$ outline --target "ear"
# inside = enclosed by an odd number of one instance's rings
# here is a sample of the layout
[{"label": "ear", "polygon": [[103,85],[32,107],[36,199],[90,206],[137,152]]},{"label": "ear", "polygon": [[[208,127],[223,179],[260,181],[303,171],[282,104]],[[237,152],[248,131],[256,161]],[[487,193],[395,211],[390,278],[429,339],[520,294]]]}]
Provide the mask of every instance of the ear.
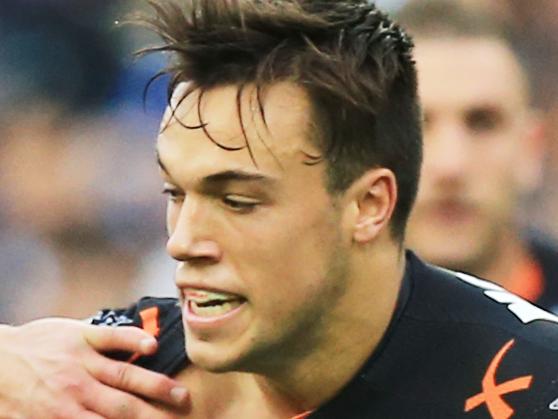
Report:
[{"label": "ear", "polygon": [[392,216],[397,200],[397,188],[395,175],[392,171],[386,168],[376,168],[368,171],[353,183],[349,190],[350,195],[356,209],[353,227],[353,241],[361,243],[367,243],[376,238],[383,230],[387,228]]}]

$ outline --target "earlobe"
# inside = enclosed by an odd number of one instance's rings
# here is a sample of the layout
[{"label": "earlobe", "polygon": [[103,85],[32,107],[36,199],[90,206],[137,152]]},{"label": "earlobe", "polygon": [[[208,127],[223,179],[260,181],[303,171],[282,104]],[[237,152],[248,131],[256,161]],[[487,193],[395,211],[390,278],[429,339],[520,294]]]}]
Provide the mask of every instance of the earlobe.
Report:
[{"label": "earlobe", "polygon": [[383,231],[387,230],[394,210],[397,199],[397,188],[395,176],[391,170],[384,168],[374,169],[367,172],[353,184],[355,197],[358,210],[354,226],[353,238],[355,242],[362,243],[366,243],[372,241]]}]

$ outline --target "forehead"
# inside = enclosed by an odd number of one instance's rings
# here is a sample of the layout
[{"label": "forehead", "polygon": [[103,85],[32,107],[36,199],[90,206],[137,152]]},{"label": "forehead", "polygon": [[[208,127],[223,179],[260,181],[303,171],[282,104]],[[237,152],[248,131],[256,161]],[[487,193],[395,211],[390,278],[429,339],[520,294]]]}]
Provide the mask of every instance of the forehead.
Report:
[{"label": "forehead", "polygon": [[[235,85],[220,86],[206,91],[195,90],[182,100],[187,85],[183,84],[178,86],[162,123],[161,133],[158,139],[158,150],[163,162],[173,159],[175,152],[179,152],[181,161],[185,163],[210,159],[214,164],[223,163],[236,166],[238,168],[250,166],[275,171],[294,162],[303,163],[306,154],[320,154],[309,139],[311,130],[310,105],[305,91],[296,85],[284,82],[272,85],[258,93],[254,86],[248,85],[242,89]],[[192,128],[204,125],[206,129]],[[263,113],[259,110],[261,102]]]},{"label": "forehead", "polygon": [[416,41],[417,46],[415,54],[419,80],[419,93],[425,106],[468,106],[480,103],[497,105],[511,108],[527,106],[528,101],[528,89],[526,77],[515,55],[505,43],[497,39],[487,38],[452,38],[436,39],[419,37]]}]

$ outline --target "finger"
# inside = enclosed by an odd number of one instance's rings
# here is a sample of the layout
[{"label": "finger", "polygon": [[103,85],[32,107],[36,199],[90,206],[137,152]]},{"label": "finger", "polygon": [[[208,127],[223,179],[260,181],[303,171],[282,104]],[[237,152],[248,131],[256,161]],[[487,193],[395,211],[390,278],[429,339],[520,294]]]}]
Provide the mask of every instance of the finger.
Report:
[{"label": "finger", "polygon": [[85,366],[91,375],[106,385],[139,395],[148,399],[158,401],[180,407],[189,404],[189,396],[187,390],[176,381],[162,374],[145,369],[138,366],[119,361],[115,361],[98,355]]},{"label": "finger", "polygon": [[102,417],[108,419],[176,419],[177,417],[172,413],[152,406],[147,402],[137,397],[114,388],[95,382],[94,386],[92,386],[91,390],[83,401],[84,406],[88,409],[95,412]]},{"label": "finger", "polygon": [[104,417],[92,411],[82,411],[78,417],[77,415],[78,418],[83,419],[105,419]]},{"label": "finger", "polygon": [[145,331],[139,328],[130,326],[116,327],[86,325],[84,329],[83,335],[89,345],[99,351],[115,351],[138,352],[142,354],[153,354],[157,348],[157,343],[156,339]]}]

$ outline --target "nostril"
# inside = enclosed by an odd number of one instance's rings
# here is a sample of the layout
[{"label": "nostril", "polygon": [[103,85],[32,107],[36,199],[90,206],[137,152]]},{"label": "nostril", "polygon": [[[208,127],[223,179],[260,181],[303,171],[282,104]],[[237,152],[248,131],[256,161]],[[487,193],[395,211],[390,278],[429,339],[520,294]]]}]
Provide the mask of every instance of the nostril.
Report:
[{"label": "nostril", "polygon": [[184,260],[186,262],[190,265],[192,266],[201,267],[214,264],[218,262],[218,259],[212,257],[206,256],[191,256]]}]

